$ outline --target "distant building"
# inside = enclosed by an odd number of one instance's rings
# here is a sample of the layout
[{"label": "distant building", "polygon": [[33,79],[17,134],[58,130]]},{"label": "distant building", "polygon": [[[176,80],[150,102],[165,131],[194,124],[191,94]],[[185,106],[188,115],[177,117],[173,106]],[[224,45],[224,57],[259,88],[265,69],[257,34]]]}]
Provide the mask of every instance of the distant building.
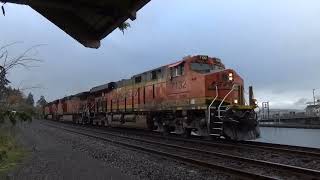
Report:
[{"label": "distant building", "polygon": [[304,110],[296,109],[271,109],[267,112],[261,110],[259,114],[258,112],[258,119],[260,124],[268,125],[273,124],[289,124],[294,125],[292,124],[299,125],[320,125],[320,104],[316,105],[308,105]]},{"label": "distant building", "polygon": [[305,114],[304,110],[294,109],[270,109],[269,112],[265,111],[260,111],[258,114],[258,118],[261,119],[276,119],[291,118],[295,118],[304,117],[306,116],[306,112]]},{"label": "distant building", "polygon": [[306,116],[318,116],[319,118],[320,114],[320,105],[318,104],[316,105],[308,105],[305,110],[306,110]]}]

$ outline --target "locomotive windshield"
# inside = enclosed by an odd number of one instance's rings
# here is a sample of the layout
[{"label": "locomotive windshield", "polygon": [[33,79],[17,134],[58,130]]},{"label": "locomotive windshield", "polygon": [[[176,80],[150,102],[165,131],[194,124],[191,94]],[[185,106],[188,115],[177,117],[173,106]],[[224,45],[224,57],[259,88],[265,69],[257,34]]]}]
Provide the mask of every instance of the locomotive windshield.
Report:
[{"label": "locomotive windshield", "polygon": [[192,70],[199,73],[208,73],[217,71],[225,69],[223,67],[213,64],[203,63],[197,62],[193,62],[191,63],[190,64],[191,70]]}]

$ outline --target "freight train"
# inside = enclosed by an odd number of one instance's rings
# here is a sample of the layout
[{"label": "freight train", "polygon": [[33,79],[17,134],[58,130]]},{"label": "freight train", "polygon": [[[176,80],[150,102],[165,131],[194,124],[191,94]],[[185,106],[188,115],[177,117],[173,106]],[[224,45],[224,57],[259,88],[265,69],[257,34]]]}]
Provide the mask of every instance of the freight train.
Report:
[{"label": "freight train", "polygon": [[245,103],[244,90],[244,81],[234,70],[225,68],[224,64],[217,58],[200,55],[195,56],[188,56],[177,62],[147,71],[133,76],[129,79],[125,79],[115,82],[110,82],[100,86],[94,87],[89,91],[62,98],[49,103],[44,108],[45,118],[60,121],[70,121],[75,123],[114,127],[123,127],[141,129],[147,129],[153,131],[158,131],[164,134],[175,133],[188,137],[191,135],[239,140],[257,139],[260,135],[255,108],[257,108],[253,95],[252,88],[249,91],[249,103]]}]

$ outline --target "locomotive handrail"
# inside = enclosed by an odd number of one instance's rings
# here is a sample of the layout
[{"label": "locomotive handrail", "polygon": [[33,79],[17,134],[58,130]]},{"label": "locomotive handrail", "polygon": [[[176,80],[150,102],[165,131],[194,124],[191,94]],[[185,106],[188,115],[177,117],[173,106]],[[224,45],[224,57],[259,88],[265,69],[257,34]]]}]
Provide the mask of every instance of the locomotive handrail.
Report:
[{"label": "locomotive handrail", "polygon": [[216,95],[212,102],[211,103],[208,108],[208,115],[209,113],[208,118],[207,124],[208,132],[210,132],[210,128],[211,118],[211,108],[216,99],[217,99],[218,95],[218,87],[216,84]]},{"label": "locomotive handrail", "polygon": [[225,100],[230,94],[234,89],[235,85],[234,83],[231,89],[226,95],[221,102],[218,107],[218,118],[222,117],[220,115],[220,109],[222,105]]}]

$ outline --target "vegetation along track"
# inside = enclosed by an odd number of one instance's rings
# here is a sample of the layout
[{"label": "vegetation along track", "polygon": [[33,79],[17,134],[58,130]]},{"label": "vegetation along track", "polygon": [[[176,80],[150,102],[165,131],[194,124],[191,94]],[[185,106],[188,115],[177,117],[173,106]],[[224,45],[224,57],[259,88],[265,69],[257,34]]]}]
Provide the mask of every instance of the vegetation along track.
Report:
[{"label": "vegetation along track", "polygon": [[320,171],[304,168],[286,165],[282,164],[248,158],[228,154],[209,151],[205,149],[193,146],[194,147],[162,141],[155,139],[149,139],[133,137],[109,132],[99,131],[89,128],[72,127],[72,128],[55,124],[44,123],[45,125],[65,130],[69,132],[83,135],[102,140],[111,142],[132,148],[180,160],[208,168],[217,169],[242,177],[256,179],[315,179],[320,176]]}]

